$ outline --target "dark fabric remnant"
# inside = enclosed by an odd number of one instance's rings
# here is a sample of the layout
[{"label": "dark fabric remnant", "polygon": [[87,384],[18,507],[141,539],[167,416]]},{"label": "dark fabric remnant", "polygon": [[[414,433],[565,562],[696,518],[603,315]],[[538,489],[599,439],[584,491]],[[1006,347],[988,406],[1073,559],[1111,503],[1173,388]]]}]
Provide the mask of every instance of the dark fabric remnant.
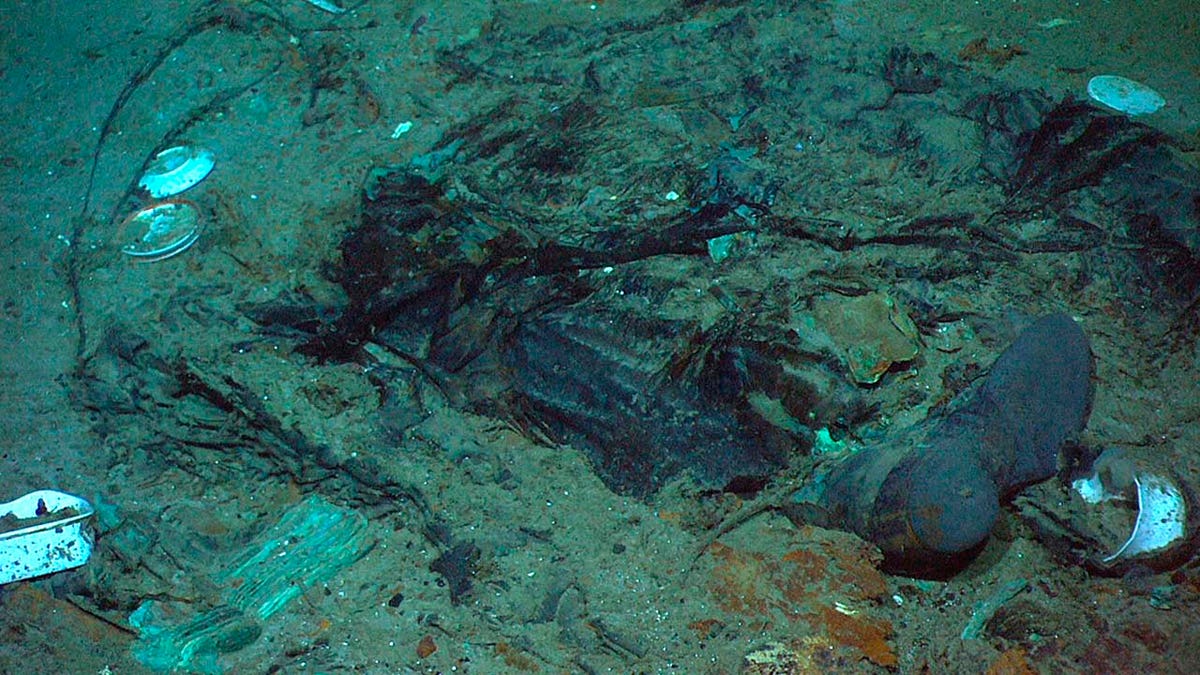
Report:
[{"label": "dark fabric remnant", "polygon": [[[555,312],[521,324],[503,355],[519,405],[541,422],[554,439],[576,445],[588,454],[601,478],[615,491],[644,498],[686,468],[706,487],[721,487],[733,479],[766,476],[783,466],[787,451],[802,441],[752,416],[739,416],[735,408],[706,400],[700,391],[686,380],[678,381],[653,368],[653,341],[670,334],[667,325],[615,324],[590,312]],[[727,384],[721,398],[741,398],[758,383],[747,380]]]},{"label": "dark fabric remnant", "polygon": [[[994,215],[992,220],[1025,219],[1034,212],[1057,219],[1057,234],[1028,250],[1081,250],[1085,241],[1122,240],[1138,244],[1114,255],[1130,257],[1129,264],[1145,276],[1135,284],[1185,306],[1200,297],[1200,171],[1186,160],[1171,140],[1161,133],[1126,116],[1100,110],[1086,101],[1066,100],[1037,118],[1045,98],[1025,91],[977,98],[963,113],[981,123],[988,146],[981,163],[985,171],[1004,182],[1011,198],[1006,210]],[[1113,221],[1124,224],[1120,229],[1098,224]],[[1103,204],[1102,210],[1088,204]]]},{"label": "dark fabric remnant", "polygon": [[[406,166],[373,169],[363,189],[362,223],[348,232],[341,245],[341,261],[326,272],[345,289],[350,303],[334,321],[323,324],[313,339],[299,348],[299,352],[325,360],[350,360],[368,337],[401,324],[418,328],[421,334],[409,341],[418,345],[431,331],[451,320],[453,313],[504,288],[540,277],[625,263],[662,254],[703,254],[708,239],[746,229],[745,220],[732,214],[738,202],[707,203],[698,210],[666,216],[636,232],[598,233],[584,242],[568,244],[546,238],[519,214],[489,204],[447,195],[441,182],[432,182]],[[552,287],[544,281],[544,294],[552,294]],[[758,204],[746,204],[751,210],[764,208]]]},{"label": "dark fabric remnant", "polygon": [[943,80],[941,72],[944,66],[933,53],[927,52],[918,54],[906,46],[897,46],[890,50],[885,61],[883,69],[884,79],[892,86],[895,93],[910,94],[929,94],[941,88]]},{"label": "dark fabric remnant", "polygon": [[1167,140],[1162,134],[1125,116],[1107,114],[1086,102],[1068,101],[1052,110],[1032,137],[1027,151],[1012,184],[1012,191],[1048,201],[1085,186],[1097,185],[1115,168],[1130,160],[1140,149],[1152,148]]},{"label": "dark fabric remnant", "polygon": [[1003,90],[978,96],[967,103],[961,114],[977,123],[983,135],[984,147],[981,158],[981,168],[993,179],[1008,186],[1015,178],[1033,136],[1048,114],[1055,106],[1055,102],[1040,91],[1024,89],[1020,90]]},{"label": "dark fabric remnant", "polygon": [[1130,161],[1116,168],[1107,182],[1106,190],[1113,208],[1124,216],[1127,237],[1140,244],[1136,252],[1138,266],[1156,290],[1165,291],[1165,295],[1183,304],[1193,303],[1200,299],[1200,170],[1182,160],[1175,148],[1165,145],[1149,148],[1140,148]]},{"label": "dark fabric remnant", "polygon": [[471,592],[481,553],[477,546],[470,541],[457,543],[443,553],[431,563],[430,570],[442,576],[446,583],[452,604],[458,605]]},{"label": "dark fabric remnant", "polygon": [[1200,292],[1200,249],[1190,247],[1179,240],[1193,238],[1197,232],[1174,231],[1155,214],[1138,214],[1129,221],[1129,234],[1142,245],[1137,250],[1138,263],[1149,279],[1178,299],[1191,302]]}]

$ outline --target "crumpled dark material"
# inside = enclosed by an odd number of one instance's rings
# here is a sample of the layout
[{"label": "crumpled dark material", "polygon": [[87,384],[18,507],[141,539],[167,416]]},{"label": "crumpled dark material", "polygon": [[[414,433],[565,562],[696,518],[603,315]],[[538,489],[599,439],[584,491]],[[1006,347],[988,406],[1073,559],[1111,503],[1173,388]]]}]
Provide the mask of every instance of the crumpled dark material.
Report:
[{"label": "crumpled dark material", "polygon": [[[376,170],[364,189],[363,220],[342,242],[342,265],[335,271],[348,299],[335,321],[324,323],[299,351],[323,359],[348,359],[368,339],[410,355],[459,407],[509,421],[535,436],[573,445],[587,454],[598,476],[614,491],[644,499],[686,471],[705,489],[726,489],[742,480],[761,483],[786,465],[790,453],[806,451],[812,440],[800,425],[845,416],[856,404],[851,385],[820,368],[784,368],[789,359],[803,361],[786,333],[754,339],[737,326],[736,313],[708,328],[692,318],[665,319],[624,298],[665,297],[677,283],[671,278],[647,272],[587,273],[607,265],[633,263],[664,255],[704,254],[707,240],[748,227],[735,208],[763,208],[724,193],[698,209],[667,217],[643,230],[610,239],[602,236],[569,244],[546,239],[519,216],[488,205],[449,199],[442,183],[432,182],[405,167]],[[777,401],[793,421],[789,430],[764,417],[749,401],[756,393]]]}]

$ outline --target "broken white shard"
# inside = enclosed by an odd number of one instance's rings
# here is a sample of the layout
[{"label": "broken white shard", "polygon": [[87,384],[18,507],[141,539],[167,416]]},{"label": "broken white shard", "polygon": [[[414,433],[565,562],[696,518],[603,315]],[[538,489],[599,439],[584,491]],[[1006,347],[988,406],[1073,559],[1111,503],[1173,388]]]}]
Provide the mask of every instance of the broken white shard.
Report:
[{"label": "broken white shard", "polygon": [[311,5],[324,11],[336,14],[344,13],[345,9],[328,0],[305,0]]}]

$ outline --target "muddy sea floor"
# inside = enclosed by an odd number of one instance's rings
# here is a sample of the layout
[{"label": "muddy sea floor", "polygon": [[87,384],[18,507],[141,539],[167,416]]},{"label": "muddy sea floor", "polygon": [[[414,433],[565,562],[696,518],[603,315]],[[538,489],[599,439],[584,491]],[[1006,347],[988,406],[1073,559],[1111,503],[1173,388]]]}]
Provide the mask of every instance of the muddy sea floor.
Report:
[{"label": "muddy sea floor", "polygon": [[[82,569],[0,588],[0,672],[143,673],[175,666],[196,672],[739,672],[753,653],[755,672],[1193,672],[1200,631],[1200,567],[1102,577],[1057,559],[1010,507],[977,560],[947,580],[921,580],[880,573],[878,553],[854,535],[800,526],[769,511],[726,534],[690,563],[720,521],[748,507],[761,485],[726,494],[680,472],[647,496],[616,493],[599,478],[585,450],[550,440],[535,424],[459,404],[420,369],[421,342],[402,354],[371,341],[352,359],[319,359],[297,352],[306,335],[264,328],[262,307],[344,305],[342,239],[360,221],[363,183],[372,167],[429,163],[492,224],[514,218],[546,240],[626,239],[726,188],[771,205],[720,264],[701,250],[627,261],[580,273],[621,311],[709,329],[733,313],[771,341],[798,335],[817,299],[882,293],[902,304],[921,333],[919,355],[870,386],[851,385],[846,364],[830,358],[821,371],[871,411],[848,429],[859,439],[919,421],[987,367],[1030,317],[1065,311],[1082,323],[1096,357],[1096,398],[1084,444],[1115,447],[1200,489],[1200,383],[1194,298],[1182,297],[1169,261],[1141,267],[1102,202],[1078,198],[1103,243],[1018,244],[1055,238],[1043,219],[989,219],[1012,203],[970,104],[994,92],[1040,90],[1049,102],[1084,97],[1091,75],[1116,73],[1155,87],[1168,104],[1140,122],[1169,136],[1179,157],[1195,166],[1200,137],[1200,17],[1183,2],[623,2],[357,2],[337,16],[300,0],[126,3],[38,1],[0,8],[0,186],[4,261],[0,403],[0,501],[46,487],[84,496],[98,506],[96,554]],[[205,218],[199,242],[171,259],[140,265],[123,255],[122,220],[144,200],[132,187],[153,151],[182,140],[212,149],[217,169],[187,194]],[[314,560],[345,559],[276,581],[296,592],[266,617],[218,615],[268,566],[232,572],[249,555],[280,541]],[[306,551],[291,525],[310,508],[338,515],[350,530],[321,521],[327,548]],[[813,467],[799,447],[766,490],[785,491]],[[937,236],[904,239],[918,223],[939,225]],[[962,633],[984,609],[991,618],[970,640]],[[321,313],[292,325],[321,330]]]}]

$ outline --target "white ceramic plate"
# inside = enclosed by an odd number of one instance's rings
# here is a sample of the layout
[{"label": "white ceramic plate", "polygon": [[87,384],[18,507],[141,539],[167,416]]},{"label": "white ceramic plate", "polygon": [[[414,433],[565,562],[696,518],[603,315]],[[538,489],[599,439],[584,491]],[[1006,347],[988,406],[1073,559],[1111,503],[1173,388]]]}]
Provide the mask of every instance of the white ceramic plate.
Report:
[{"label": "white ceramic plate", "polygon": [[144,262],[153,262],[171,257],[187,249],[200,237],[200,214],[195,205],[185,200],[171,200],[152,205],[133,214],[125,221],[123,237],[128,243],[121,248],[123,252]]},{"label": "white ceramic plate", "polygon": [[1138,82],[1117,75],[1102,75],[1091,78],[1086,89],[1090,97],[1108,107],[1131,116],[1149,114],[1157,111],[1165,105],[1165,99],[1156,91]]},{"label": "white ceramic plate", "polygon": [[175,146],[159,152],[151,162],[139,182],[139,186],[147,190],[153,198],[164,198],[178,194],[196,185],[211,173],[215,164],[215,157],[209,150],[188,146]]},{"label": "white ceramic plate", "polygon": [[1106,564],[1122,558],[1131,558],[1141,555],[1164,551],[1180,542],[1186,534],[1187,516],[1187,505],[1182,493],[1169,479],[1146,473],[1134,476],[1137,491],[1138,513],[1134,528],[1129,538],[1117,551],[1103,559]]}]

